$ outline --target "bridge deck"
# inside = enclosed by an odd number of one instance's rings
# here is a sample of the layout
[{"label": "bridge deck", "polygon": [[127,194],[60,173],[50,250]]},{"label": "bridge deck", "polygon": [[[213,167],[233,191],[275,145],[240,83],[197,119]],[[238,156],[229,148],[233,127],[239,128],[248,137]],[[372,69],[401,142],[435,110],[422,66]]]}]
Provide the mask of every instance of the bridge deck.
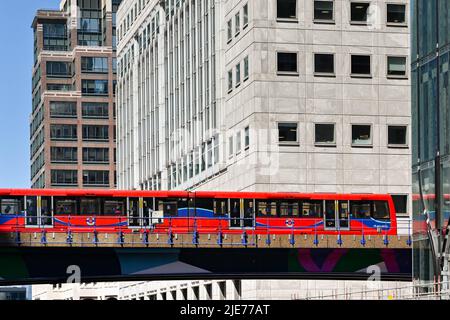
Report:
[{"label": "bridge deck", "polygon": [[0,234],[0,246],[5,247],[82,247],[149,248],[377,248],[406,249],[411,247],[410,236],[367,235],[363,237],[359,235],[307,235],[255,235],[249,234],[246,240],[242,234],[223,235],[221,242],[219,234],[200,234],[195,241],[192,234],[175,234],[171,237],[167,234],[149,233],[148,238],[141,233],[129,234],[123,234],[122,238],[116,233],[74,233],[70,242],[66,233],[42,233],[34,232],[17,234],[13,233]]}]

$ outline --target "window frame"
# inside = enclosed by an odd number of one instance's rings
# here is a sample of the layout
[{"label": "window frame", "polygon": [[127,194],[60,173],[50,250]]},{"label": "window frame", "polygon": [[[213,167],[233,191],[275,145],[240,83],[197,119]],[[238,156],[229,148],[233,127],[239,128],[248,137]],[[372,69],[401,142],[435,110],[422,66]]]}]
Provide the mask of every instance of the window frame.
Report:
[{"label": "window frame", "polygon": [[[336,67],[336,57],[335,53],[329,52],[314,52],[313,55],[313,59],[314,71],[313,73],[315,77],[336,77],[336,70],[335,65]],[[333,58],[333,71],[332,73],[322,72],[317,72],[316,69],[316,56],[319,55],[331,55]]]},{"label": "window frame", "polygon": [[227,73],[227,92],[228,94],[232,92],[234,88],[233,83],[233,68],[231,68]]},{"label": "window frame", "polygon": [[[365,54],[350,54],[350,77],[353,78],[372,78],[373,76],[372,60],[372,56],[370,53],[369,55]],[[370,72],[369,74],[361,73],[353,73],[353,57],[356,56],[362,56],[369,57],[369,62]]]},{"label": "window frame", "polygon": [[[299,132],[299,122],[293,121],[277,121],[278,142],[278,144],[281,146],[298,146],[300,145]],[[295,124],[296,126],[296,141],[280,141],[280,125],[284,125],[283,124],[285,125],[292,124],[290,125]]]},{"label": "window frame", "polygon": [[[407,15],[408,9],[408,5],[407,3],[395,2],[386,2],[386,7],[385,5],[386,13],[386,26],[391,27],[407,27],[408,25],[408,13]],[[405,21],[403,22],[389,22],[388,19],[388,9],[389,5],[400,5],[404,6],[405,10],[404,12],[405,14]]]},{"label": "window frame", "polygon": [[244,30],[248,27],[249,21],[249,3],[247,2],[243,7],[243,17],[242,22],[243,20],[243,25],[242,30]]},{"label": "window frame", "polygon": [[365,21],[358,21],[352,20],[352,4],[360,3],[363,4],[368,4],[368,9],[370,8],[371,2],[372,1],[362,0],[351,0],[349,3],[349,21],[350,25],[363,26],[367,26],[369,23],[368,19]]},{"label": "window frame", "polygon": [[[319,123],[314,123],[314,145],[318,147],[335,147],[337,146],[336,137],[336,123],[330,122],[317,122]],[[317,142],[317,125],[333,125],[333,129],[334,141],[332,142]]]},{"label": "window frame", "polygon": [[[373,148],[373,124],[369,123],[352,123],[350,124],[351,128],[351,147],[354,148]],[[370,143],[366,144],[358,144],[353,142],[353,126],[369,126],[370,130]]]},{"label": "window frame", "polygon": [[[386,58],[386,78],[391,79],[408,79],[408,71],[409,73],[408,64],[408,57],[403,55],[387,55]],[[403,75],[390,75],[389,72],[389,58],[404,58],[405,60],[405,74]]]},{"label": "window frame", "polygon": [[277,22],[294,23],[298,23],[298,11],[299,9],[298,0],[295,0],[295,7],[296,5],[295,12],[295,17],[291,18],[280,18],[278,14],[278,1],[280,1],[281,0],[276,0],[276,4],[275,8],[276,14],[276,20]]},{"label": "window frame", "polygon": [[[386,135],[387,141],[387,147],[391,149],[408,149],[409,147],[408,136],[409,130],[408,125],[404,124],[387,124],[386,131],[387,129],[387,137]],[[390,144],[389,141],[389,128],[392,127],[404,127],[405,129],[405,144]]]},{"label": "window frame", "polygon": [[241,26],[240,11],[238,11],[238,12],[234,14],[234,29],[235,27],[234,37],[240,36],[239,35],[241,30]]},{"label": "window frame", "polygon": [[[280,76],[299,76],[299,52],[295,51],[276,51],[276,61],[277,75]],[[279,54],[295,54],[296,56],[296,71],[279,71]]]},{"label": "window frame", "polygon": [[[335,24],[335,0],[313,0],[313,23],[318,24]],[[315,5],[317,1],[330,2],[332,3],[332,19],[316,19],[315,14],[316,12]]]}]

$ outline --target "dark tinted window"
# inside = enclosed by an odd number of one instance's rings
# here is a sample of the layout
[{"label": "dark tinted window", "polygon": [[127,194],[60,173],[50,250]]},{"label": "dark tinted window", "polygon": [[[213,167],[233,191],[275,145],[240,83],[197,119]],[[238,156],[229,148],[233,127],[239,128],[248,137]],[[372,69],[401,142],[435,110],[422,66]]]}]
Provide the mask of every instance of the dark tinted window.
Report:
[{"label": "dark tinted window", "polygon": [[316,124],[315,127],[315,141],[316,143],[325,144],[334,144],[335,142],[335,131],[334,133],[335,128],[334,124]]},{"label": "dark tinted window", "polygon": [[351,3],[351,21],[354,22],[367,22],[369,3],[356,2],[352,2],[354,3]]},{"label": "dark tinted window", "polygon": [[406,6],[402,4],[387,4],[387,22],[390,23],[405,23],[406,21]]},{"label": "dark tinted window", "polygon": [[279,142],[296,142],[298,141],[297,134],[298,128],[297,130],[298,124],[296,123],[280,123],[278,124],[279,136]]},{"label": "dark tinted window", "polygon": [[392,195],[392,198],[394,203],[395,209],[397,214],[406,214],[407,212],[407,199],[408,199],[407,195]]},{"label": "dark tinted window", "polygon": [[301,214],[302,218],[319,218],[323,217],[323,201],[319,200],[306,200],[302,202],[301,207]]},{"label": "dark tinted window", "polygon": [[77,162],[77,148],[71,147],[51,147],[51,161],[54,162]]},{"label": "dark tinted window", "polygon": [[297,63],[297,53],[280,53],[282,52],[278,53],[278,72],[290,72],[294,73],[298,72]]},{"label": "dark tinted window", "polygon": [[314,19],[317,20],[328,21],[326,20],[332,21],[333,19],[333,1],[314,1]]},{"label": "dark tinted window", "polygon": [[362,146],[366,145],[370,145],[372,144],[371,133],[371,126],[369,125],[352,125],[352,145]]},{"label": "dark tinted window", "polygon": [[385,201],[374,201],[373,208],[372,217],[375,219],[381,220],[385,220],[389,219],[390,215],[389,212],[388,203]]},{"label": "dark tinted window", "polygon": [[352,75],[370,75],[371,73],[370,56],[364,55],[352,55],[351,58],[351,71]]},{"label": "dark tinted window", "polygon": [[407,144],[406,135],[406,126],[389,126],[388,129],[388,145],[400,145],[404,146]]},{"label": "dark tinted window", "polygon": [[50,114],[52,118],[56,118],[61,117],[61,118],[68,117],[72,118],[77,116],[77,106],[76,102],[56,102],[52,101],[51,103],[50,101]]},{"label": "dark tinted window", "polygon": [[315,68],[314,72],[320,74],[334,74],[334,55],[332,54],[315,54],[314,58]]},{"label": "dark tinted window", "polygon": [[360,219],[370,218],[371,212],[372,202],[370,201],[351,201],[350,204],[351,215],[355,218]]},{"label": "dark tinted window", "polygon": [[297,16],[296,12],[297,8],[297,0],[277,0],[277,18],[284,19],[295,19]]}]

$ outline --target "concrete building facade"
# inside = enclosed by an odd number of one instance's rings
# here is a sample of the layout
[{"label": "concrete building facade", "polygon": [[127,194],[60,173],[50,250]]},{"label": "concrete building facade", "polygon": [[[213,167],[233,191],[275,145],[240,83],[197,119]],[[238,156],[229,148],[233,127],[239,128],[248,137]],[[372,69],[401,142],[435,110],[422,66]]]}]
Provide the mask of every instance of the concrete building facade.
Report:
[{"label": "concrete building facade", "polygon": [[38,10],[32,26],[34,30],[34,54],[35,60],[32,85],[33,95],[33,106],[30,126],[31,178],[32,188],[114,188],[116,184],[115,165],[115,131],[116,39],[116,13],[121,0],[80,0],[76,1],[62,0],[59,10]]},{"label": "concrete building facade", "polygon": [[125,0],[118,10],[118,77],[117,92],[118,114],[118,186],[122,189],[167,189],[334,193],[388,193],[394,195],[399,216],[407,217],[411,206],[410,147],[409,0],[389,1],[382,0],[360,1],[271,0],[267,1],[237,0],[177,1]]}]

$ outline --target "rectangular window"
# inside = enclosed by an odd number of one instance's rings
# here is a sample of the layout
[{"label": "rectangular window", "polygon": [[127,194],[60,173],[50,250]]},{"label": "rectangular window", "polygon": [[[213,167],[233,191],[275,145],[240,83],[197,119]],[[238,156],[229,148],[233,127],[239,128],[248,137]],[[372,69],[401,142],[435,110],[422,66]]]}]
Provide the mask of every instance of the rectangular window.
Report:
[{"label": "rectangular window", "polygon": [[109,107],[108,103],[87,102],[83,102],[82,105],[82,114],[83,118],[96,118],[107,119],[109,116]]},{"label": "rectangular window", "polygon": [[52,170],[51,173],[51,181],[52,185],[77,185],[78,183],[78,178],[77,174],[78,174],[76,170]]},{"label": "rectangular window", "polygon": [[83,185],[86,186],[109,186],[109,171],[84,171],[83,174]]},{"label": "rectangular window", "polygon": [[407,126],[403,126],[399,125],[400,126],[390,125],[392,126],[388,126],[388,146],[391,147],[407,147]]},{"label": "rectangular window", "polygon": [[54,163],[77,163],[77,148],[69,147],[51,147],[51,162]]},{"label": "rectangular window", "polygon": [[406,57],[399,57],[389,56],[387,59],[387,77],[390,78],[407,78],[406,69]]},{"label": "rectangular window", "polygon": [[368,15],[368,11],[370,4],[371,3],[363,2],[352,2],[351,5],[351,23],[360,24],[366,24],[367,22]]},{"label": "rectangular window", "polygon": [[243,10],[243,29],[245,29],[248,25],[249,20],[248,15],[248,3],[244,5]]},{"label": "rectangular window", "polygon": [[279,74],[298,74],[298,64],[297,53],[278,52],[277,55],[277,70]]},{"label": "rectangular window", "polygon": [[51,125],[50,130],[51,128],[51,139],[54,140],[77,140],[77,125],[64,125],[54,124],[56,125]]},{"label": "rectangular window", "polygon": [[246,81],[249,77],[249,58],[248,56],[244,58],[244,81]]},{"label": "rectangular window", "polygon": [[241,68],[240,63],[236,65],[236,87],[240,87],[239,86],[241,82]]},{"label": "rectangular window", "polygon": [[352,55],[351,58],[351,76],[361,77],[369,77],[371,74],[371,57],[367,55]]},{"label": "rectangular window", "polygon": [[232,135],[231,137],[229,137],[229,155],[231,158],[234,154],[234,140]]},{"label": "rectangular window", "polygon": [[279,142],[282,143],[298,143],[298,124],[296,123],[278,123]]},{"label": "rectangular window", "polygon": [[282,20],[285,19],[293,20],[297,18],[297,0],[277,0],[277,18]]},{"label": "rectangular window", "polygon": [[332,54],[315,54],[314,57],[314,61],[315,69],[314,71],[315,75],[322,75],[324,76],[329,75],[333,75],[335,74],[334,69],[334,55]]},{"label": "rectangular window", "polygon": [[314,21],[317,22],[333,22],[334,20],[334,1],[314,1]]},{"label": "rectangular window", "polygon": [[109,128],[108,126],[96,125],[83,125],[83,140],[88,141],[98,141],[109,140]]},{"label": "rectangular window", "polygon": [[392,195],[392,200],[393,198],[394,205],[397,215],[406,215],[408,214],[407,207],[408,196],[406,195]]},{"label": "rectangular window", "polygon": [[335,136],[335,124],[315,124],[315,144],[320,145],[333,145],[333,147],[336,143]]},{"label": "rectangular window", "polygon": [[352,146],[371,146],[372,144],[371,131],[371,125],[352,125]]},{"label": "rectangular window", "polygon": [[228,72],[228,92],[230,93],[233,89],[233,71],[231,70],[229,71]]},{"label": "rectangular window", "polygon": [[230,19],[227,23],[227,41],[228,43],[232,41],[233,38],[232,33],[232,20]]},{"label": "rectangular window", "polygon": [[47,61],[46,66],[46,68],[47,76],[52,77],[64,77],[62,78],[71,77],[72,75],[72,64],[71,62],[51,61]]},{"label": "rectangular window", "polygon": [[245,130],[245,149],[248,149],[250,146],[250,131],[249,127],[246,127]]},{"label": "rectangular window", "polygon": [[406,5],[402,4],[387,4],[387,24],[390,25],[405,25],[406,23]]},{"label": "rectangular window", "polygon": [[235,16],[235,36],[237,36],[240,32],[240,12],[238,12]]},{"label": "rectangular window", "polygon": [[108,89],[108,80],[82,80],[82,94],[87,95],[108,95],[109,90]]},{"label": "rectangular window", "polygon": [[51,102],[50,103],[50,114],[51,118],[76,118],[77,116],[77,103],[75,102],[59,102],[53,101]]},{"label": "rectangular window", "polygon": [[82,57],[81,60],[81,68],[82,72],[97,73],[108,73],[108,58],[106,57]]},{"label": "rectangular window", "polygon": [[107,148],[83,148],[83,163],[109,163],[109,149]]},{"label": "rectangular window", "polygon": [[239,131],[236,136],[236,154],[239,154],[241,151],[241,132]]}]

